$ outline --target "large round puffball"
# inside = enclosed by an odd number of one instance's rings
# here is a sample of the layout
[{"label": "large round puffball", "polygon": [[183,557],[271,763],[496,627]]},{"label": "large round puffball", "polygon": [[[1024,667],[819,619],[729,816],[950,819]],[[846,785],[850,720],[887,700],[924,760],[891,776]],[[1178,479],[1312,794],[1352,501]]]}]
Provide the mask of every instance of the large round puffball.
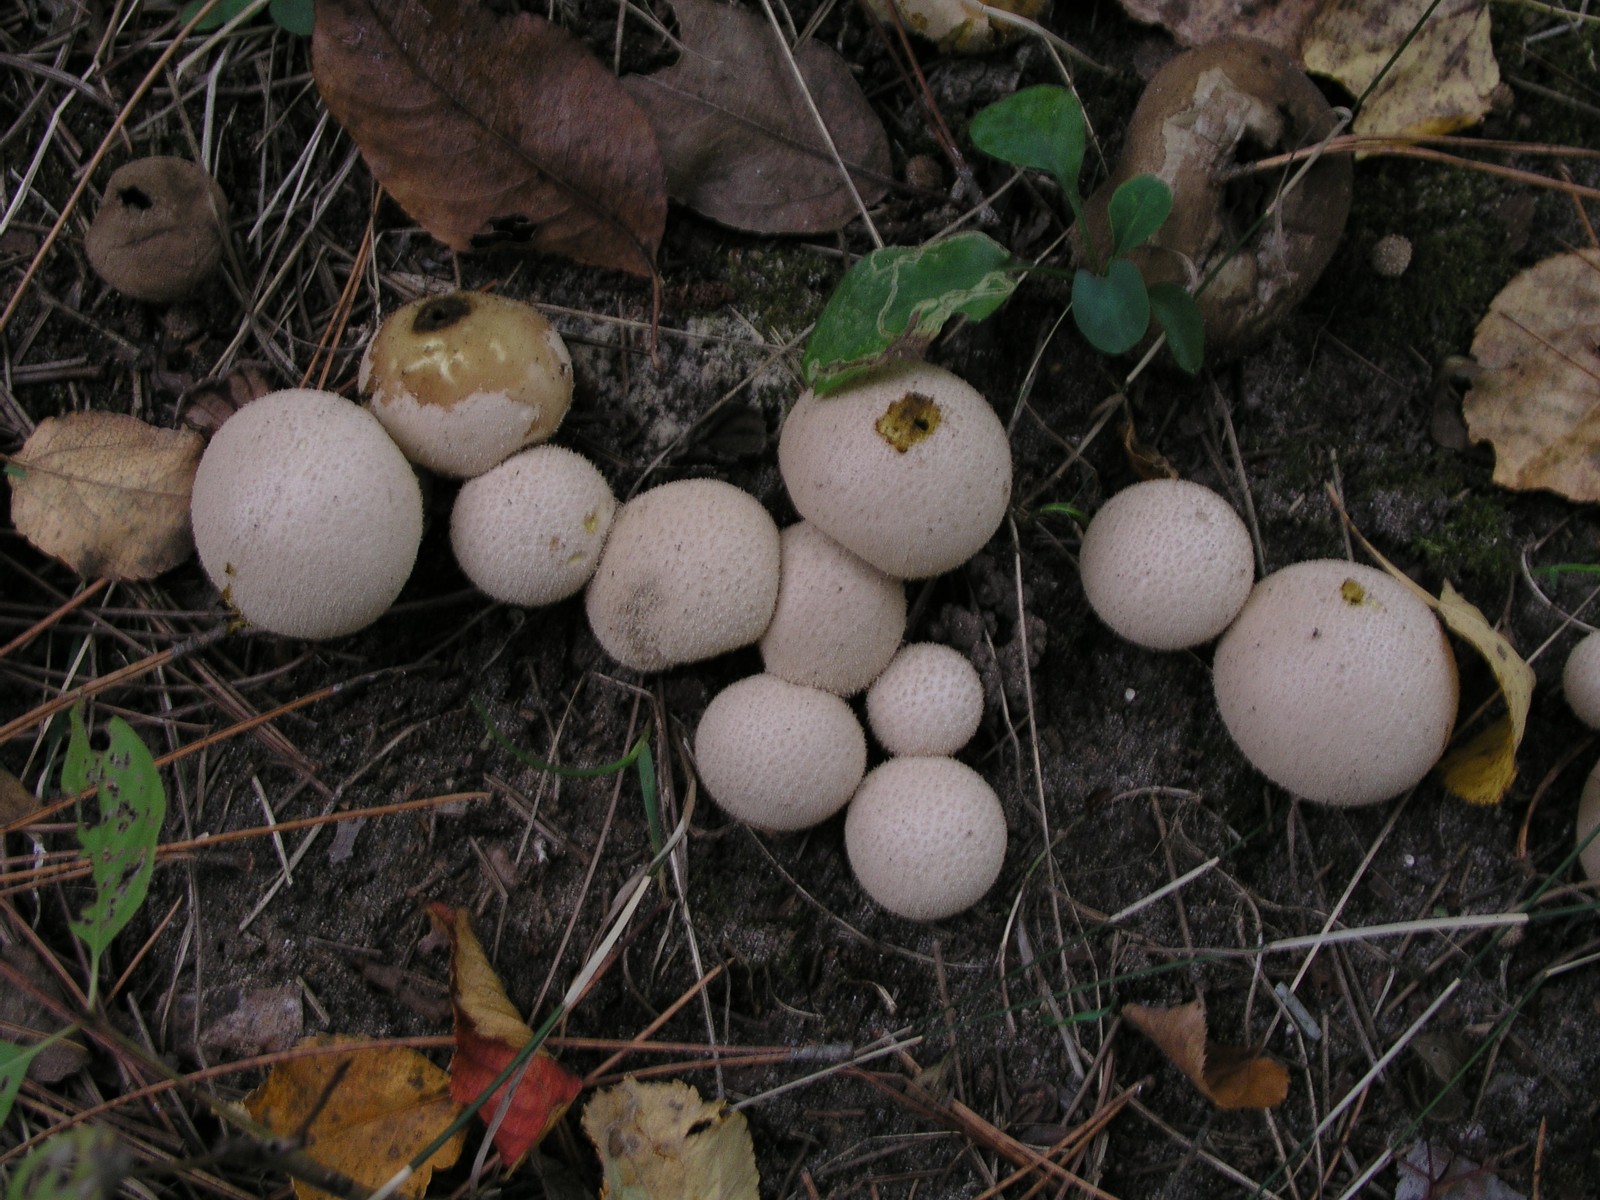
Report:
[{"label": "large round puffball", "polygon": [[788,681],[848,696],[857,693],[877,678],[895,654],[905,631],[907,607],[903,582],[888,576],[838,544],[810,523],[803,521],[782,530],[780,586],[774,616],[759,644],[766,671]]},{"label": "large round puffball", "polygon": [[1455,661],[1441,626],[1428,606],[1382,571],[1340,560],[1319,560],[1292,565],[1262,579],[1219,644],[1213,664],[1215,694],[1225,726],[1251,762],[1274,782],[1305,799],[1336,805],[1363,805],[1393,797],[1420,782],[1446,749],[1458,705]]},{"label": "large round puffball", "polygon": [[1600,834],[1594,833],[1600,822],[1600,763],[1597,763],[1587,778],[1581,795],[1576,821],[1575,842],[1579,849],[1579,861],[1584,874],[1591,880],[1600,881]]},{"label": "large round puffball", "polygon": [[211,440],[198,467],[191,498],[192,525],[200,562],[227,602],[252,624],[285,636],[321,639],[352,633],[377,619],[396,598],[411,571],[422,535],[421,489],[410,465],[371,413],[334,394],[293,388],[263,396],[231,416]]},{"label": "large round puffball", "polygon": [[919,362],[889,366],[838,392],[821,397],[807,391],[789,413],[779,438],[779,469],[797,511],[829,537],[890,576],[905,579],[930,577],[954,569],[980,550],[999,527],[1009,500],[1012,474],[1007,432],[982,394],[948,371]]},{"label": "large round puffball", "polygon": [[1004,813],[997,796],[977,772],[955,760],[943,757],[901,757],[888,760],[868,773],[850,803],[845,824],[846,853],[859,883],[873,900],[898,915],[915,920],[937,920],[959,913],[979,901],[1000,875],[1008,837]]},{"label": "large round puffball", "polygon": [[763,674],[740,680],[720,692],[707,707],[695,734],[694,751],[702,780],[714,802],[733,817],[759,829],[782,833],[808,828],[829,818],[847,803],[861,781],[866,767],[866,740],[860,724],[846,702],[834,694]]},{"label": "large round puffball", "polygon": [[1592,728],[1600,729],[1600,633],[1590,633],[1575,646],[1569,654],[1563,671],[1563,692],[1569,707],[1582,722]]},{"label": "large round puffball", "polygon": [[461,292],[418,300],[395,311],[385,320],[363,354],[358,379],[360,393],[410,460],[442,474],[466,479],[481,474],[524,447],[548,440],[571,405],[573,370],[565,343],[543,315],[526,303],[488,293]]},{"label": "large round puffball", "polygon": [[978,672],[967,657],[951,647],[935,643],[915,643],[903,646],[866,694],[868,722],[879,743],[891,754],[905,756],[953,755],[967,744],[978,729],[984,711],[984,691]]},{"label": "large round puffball", "polygon": [[776,524],[754,496],[718,479],[672,481],[638,495],[618,509],[597,569],[586,593],[586,611],[592,631],[606,652],[625,666],[642,671],[655,671],[707,658],[756,642],[766,628],[774,611],[780,579],[780,539]]},{"label": "large round puffball", "polygon": [[1138,483],[1115,494],[1092,519],[1085,533],[1080,554],[1080,572],[1086,597],[1097,615],[1118,635],[1149,650],[1175,650],[1199,645],[1218,637],[1243,607],[1254,580],[1254,560],[1248,531],[1229,503],[1216,492],[1188,480],[1160,479]]},{"label": "large round puffball", "polygon": [[456,559],[470,580],[491,597],[513,605],[532,606],[550,605],[580,592],[594,573],[616,509],[615,497],[605,479],[587,458],[563,447],[538,446],[516,455],[461,487],[452,511],[451,540]]}]

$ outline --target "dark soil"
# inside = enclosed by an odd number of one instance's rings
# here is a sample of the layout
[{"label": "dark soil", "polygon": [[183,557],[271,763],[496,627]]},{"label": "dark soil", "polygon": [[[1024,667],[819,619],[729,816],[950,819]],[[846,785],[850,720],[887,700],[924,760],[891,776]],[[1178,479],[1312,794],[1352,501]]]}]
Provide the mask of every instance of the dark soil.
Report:
[{"label": "dark soil", "polygon": [[[911,639],[947,641],[973,656],[988,687],[985,725],[964,755],[1000,793],[1013,833],[1001,881],[971,912],[928,926],[888,917],[855,887],[836,820],[805,836],[753,835],[698,797],[683,852],[631,924],[620,953],[558,1031],[565,1038],[632,1038],[716,966],[723,971],[653,1035],[661,1041],[790,1049],[785,1062],[715,1070],[705,1055],[633,1054],[618,1071],[657,1065],[746,1107],[766,1196],[974,1196],[1010,1174],[992,1132],[1045,1149],[1131,1088],[1141,1089],[1070,1168],[1114,1197],[1339,1196],[1383,1155],[1427,1140],[1486,1164],[1521,1195],[1600,1195],[1595,967],[1557,970],[1595,947],[1591,896],[1563,865],[1593,740],[1559,701],[1559,673],[1588,577],[1528,572],[1597,558],[1593,515],[1557,497],[1496,489],[1488,451],[1452,439],[1459,407],[1440,371],[1514,272],[1587,238],[1569,199],[1474,173],[1398,160],[1361,160],[1345,242],[1309,299],[1265,343],[1192,379],[1158,367],[1107,410],[1127,371],[1056,325],[1065,295],[1033,280],[989,323],[952,329],[929,353],[989,395],[1013,433],[1014,515],[984,554],[953,574],[912,587]],[[667,828],[696,794],[683,746],[711,695],[761,666],[754,650],[643,679],[607,661],[575,601],[532,613],[489,604],[457,572],[445,536],[454,485],[434,481],[419,566],[395,610],[363,634],[317,646],[240,633],[97,696],[96,716],[125,715],[159,754],[334,684],[338,693],[178,762],[167,771],[170,841],[314,815],[468,792],[481,797],[184,855],[158,871],[146,908],[109,957],[108,979],[133,970],[107,1014],[125,1032],[186,1069],[279,1045],[273,1030],[233,1037],[217,1022],[260,988],[296,990],[306,1032],[435,1037],[449,1032],[444,955],[422,948],[429,899],[467,906],[515,1004],[542,1016],[586,960],[652,845],[636,775],[560,780],[522,764],[491,742],[473,704],[534,755],[571,764],[612,762],[649,727]],[[1514,788],[1500,807],[1467,808],[1430,779],[1406,799],[1354,811],[1300,805],[1257,775],[1228,740],[1211,700],[1207,651],[1158,656],[1119,642],[1088,611],[1075,571],[1079,527],[1046,503],[1089,512],[1137,476],[1121,435],[1128,419],[1137,439],[1189,478],[1253,505],[1268,566],[1348,552],[1327,484],[1376,546],[1433,592],[1450,579],[1533,661],[1541,679]],[[80,239],[94,187],[4,333],[3,450],[16,451],[31,421],[78,408],[123,411],[171,426],[186,385],[254,359],[274,387],[297,384],[334,312],[372,203],[372,183],[343,137],[311,141],[321,111],[308,79],[307,45],[259,25],[221,59],[208,120],[206,62],[144,101],[108,161],[217,143],[219,180],[234,199],[237,259],[201,299],[165,311],[111,294],[87,268]],[[795,519],[774,465],[775,434],[798,388],[794,347],[852,256],[871,247],[858,227],[815,242],[740,235],[673,209],[661,258],[666,303],[652,348],[649,289],[623,276],[505,254],[455,258],[384,204],[377,247],[327,379],[345,391],[378,313],[457,280],[545,303],[574,353],[578,399],[557,440],[597,460],[622,496],[670,479],[716,475],[755,493],[783,525]],[[33,4],[0,20],[3,49],[90,80],[53,137],[46,126],[66,88],[11,66],[0,92],[7,204],[40,144],[49,145],[0,250],[7,299],[109,123],[171,31],[137,12],[95,69],[99,8]],[[149,585],[118,585],[0,662],[5,718],[225,620],[216,592],[192,562]],[[1582,146],[1595,140],[1593,46],[1575,34],[1524,43],[1548,21],[1496,7],[1499,58],[1515,97],[1483,133]],[[1263,1045],[1291,1068],[1290,1098],[1271,1113],[1217,1111],[1116,1014],[1123,1003],[1173,1004],[1204,995],[1217,1042]],[[1172,47],[1107,4],[1063,5],[1052,27],[1116,73],[1078,81],[1107,161],[1147,70]],[[818,33],[857,65],[901,165],[940,152],[925,114],[859,10],[825,14]],[[1045,52],[1025,42],[977,60],[922,54],[930,88],[951,130],[1021,84],[1057,81]],[[79,582],[8,529],[0,535],[0,641],[54,610]],[[1263,944],[1324,929],[1515,911],[1560,871],[1527,927],[1376,937],[1305,951],[1255,954]],[[508,1195],[594,1195],[598,1171],[573,1113],[545,1145],[541,1169],[504,1178]],[[221,1128],[191,1105],[125,1114],[154,1159],[205,1153]],[[82,979],[65,921],[81,892],[15,887],[3,903]],[[888,241],[915,244],[967,210],[900,188],[878,214]],[[987,231],[1023,252],[1060,230],[1045,195],[1008,191]],[[57,724],[0,746],[4,766],[50,796]],[[51,1089],[65,1112],[134,1086],[102,1055]],[[561,14],[610,61],[615,7],[584,2]],[[1391,231],[1413,240],[1414,264],[1397,280],[1371,271],[1370,247]],[[252,223],[310,145],[305,198]],[[1464,715],[1494,693],[1486,673],[1461,646]],[[32,1084],[3,1145],[51,1123]],[[1372,1066],[1441,997],[1421,1035],[1358,1093]],[[1123,920],[1106,919],[1209,860],[1216,865]],[[281,1188],[282,1174],[222,1169],[247,1194]],[[1273,994],[1289,984],[1314,1025],[1302,1031]],[[625,61],[662,58],[630,21]],[[564,1061],[586,1071],[606,1055],[558,1041]],[[1362,1194],[1392,1195],[1398,1168],[1386,1165]],[[230,1097],[260,1082],[254,1071],[214,1081]],[[985,193],[1008,173],[972,155]],[[12,836],[6,868],[21,869],[31,842]],[[287,265],[289,283],[263,296],[260,281]],[[1578,181],[1600,185],[1595,163],[1572,162]]]}]

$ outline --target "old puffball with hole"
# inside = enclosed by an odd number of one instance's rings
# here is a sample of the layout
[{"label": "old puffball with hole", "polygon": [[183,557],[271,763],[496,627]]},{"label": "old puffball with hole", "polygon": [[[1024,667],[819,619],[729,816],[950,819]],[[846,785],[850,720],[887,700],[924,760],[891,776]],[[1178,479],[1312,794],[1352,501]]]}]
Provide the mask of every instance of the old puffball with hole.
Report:
[{"label": "old puffball with hole", "polygon": [[422,495],[412,467],[370,412],[332,393],[292,388],[268,394],[238,410],[214,435],[199,464],[191,497],[191,520],[200,563],[224,597],[250,624],[286,636],[320,639],[350,634],[371,623],[389,607],[410,575],[422,532]]},{"label": "old puffball with hole", "polygon": [[93,270],[117,291],[137,299],[163,303],[178,300],[193,291],[219,265],[226,235],[228,206],[221,188],[200,165],[180,157],[158,156],[135,160],[118,169],[108,180],[105,197],[88,230],[84,249]]},{"label": "old puffball with hole", "polygon": [[481,590],[501,602],[532,607],[550,605],[576,594],[588,583],[596,569],[617,505],[609,484],[588,458],[563,447],[544,445],[525,450],[463,485],[453,506],[450,531],[452,550],[465,575]]},{"label": "old puffball with hole", "polygon": [[1005,515],[1011,488],[1011,456],[1005,429],[986,399],[967,383],[940,367],[918,362],[886,367],[827,397],[805,392],[788,415],[780,434],[778,466],[795,509],[812,525],[885,574],[902,579],[922,579],[947,572],[967,561],[993,536]]},{"label": "old puffball with hole", "polygon": [[1457,705],[1457,673],[1452,650],[1432,610],[1405,587],[1379,570],[1341,560],[1318,560],[1292,565],[1262,579],[1217,647],[1213,668],[1215,695],[1226,728],[1252,764],[1271,780],[1304,799],[1343,806],[1370,804],[1396,796],[1420,782],[1442,754],[1452,733]]},{"label": "old puffball with hole", "polygon": [[700,720],[694,739],[695,759],[709,796],[728,814],[756,828],[779,833],[804,829],[828,819],[849,801],[866,771],[866,740],[859,722],[845,700],[831,693],[761,673],[728,686],[713,699]]},{"label": "old puffball with hole", "polygon": [[617,510],[596,571],[584,596],[589,625],[603,649],[620,664],[641,671],[655,671],[708,658],[757,642],[773,616],[780,579],[780,537],[775,522],[755,497],[728,483],[712,479],[690,479],[666,483],[635,496]]},{"label": "old puffball with hole", "polygon": [[868,773],[850,802],[845,823],[845,845],[851,868],[871,899],[897,915],[915,920],[939,920],[963,911],[979,901],[998,878],[1005,856],[1007,830],[1003,809],[995,793],[977,772],[952,758],[932,756],[891,758]]},{"label": "old puffball with hole", "polygon": [[1020,29],[1004,20],[1005,14],[1015,14],[1027,20],[1043,18],[1050,0],[999,0],[989,5],[975,0],[867,0],[867,5],[878,18],[891,26],[900,23],[908,30],[938,43],[941,50],[967,54],[985,53],[1015,36]]},{"label": "old puffball with hole", "polygon": [[1254,578],[1254,559],[1248,530],[1226,500],[1201,484],[1175,479],[1159,479],[1138,483],[1115,494],[1098,511],[1086,529],[1080,554],[1080,573],[1086,597],[1097,615],[1120,637],[1151,650],[1175,650],[1199,645],[1218,637],[1236,617],[1248,597]]},{"label": "old puffball with hole", "polygon": [[569,408],[573,389],[573,365],[563,340],[532,305],[492,294],[461,292],[418,300],[397,310],[386,319],[362,356],[358,390],[410,461],[445,475],[467,479],[483,473],[524,447],[543,442],[553,434]]}]

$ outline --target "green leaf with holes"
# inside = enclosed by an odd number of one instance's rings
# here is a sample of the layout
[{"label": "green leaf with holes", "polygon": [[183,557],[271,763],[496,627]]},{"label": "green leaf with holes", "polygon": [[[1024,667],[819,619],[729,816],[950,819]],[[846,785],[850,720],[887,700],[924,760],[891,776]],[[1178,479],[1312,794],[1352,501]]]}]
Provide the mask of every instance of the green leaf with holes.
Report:
[{"label": "green leaf with holes", "polygon": [[1016,288],[1021,267],[1001,245],[982,233],[959,234],[917,247],[885,247],[861,259],[848,271],[817,321],[802,360],[802,378],[819,396],[835,391],[853,379],[889,361],[919,357],[950,320],[959,315],[978,322],[991,315]]},{"label": "green leaf with holes", "polygon": [[[80,803],[78,834],[84,858],[88,861],[95,897],[70,927],[90,951],[90,1001],[95,997],[100,956],[140,908],[147,894],[167,802],[160,776],[148,749],[124,720],[114,717],[107,723],[105,749],[94,748],[79,706],[71,712],[71,734],[62,770],[62,789],[71,794],[95,787],[95,797]],[[92,804],[97,811],[91,815],[84,811]]]}]

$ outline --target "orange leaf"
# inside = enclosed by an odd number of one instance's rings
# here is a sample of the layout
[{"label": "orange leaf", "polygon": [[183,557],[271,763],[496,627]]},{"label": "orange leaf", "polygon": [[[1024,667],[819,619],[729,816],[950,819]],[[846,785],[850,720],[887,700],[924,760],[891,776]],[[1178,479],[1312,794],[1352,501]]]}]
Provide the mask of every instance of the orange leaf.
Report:
[{"label": "orange leaf", "polygon": [[[456,1053],[450,1067],[452,1096],[465,1105],[482,1093],[532,1037],[532,1032],[507,997],[504,988],[472,930],[468,911],[436,902],[427,908],[432,919],[449,936],[452,949],[451,994],[455,1020]],[[494,1137],[495,1146],[509,1165],[521,1161],[563,1114],[581,1090],[581,1080],[541,1050],[528,1061]],[[513,1085],[512,1081],[498,1088],[478,1113],[485,1122],[492,1122]]]},{"label": "orange leaf", "polygon": [[1271,1108],[1283,1102],[1287,1095],[1289,1080],[1287,1069],[1277,1060],[1259,1055],[1250,1049],[1209,1042],[1204,1002],[1200,999],[1171,1009],[1129,1004],[1121,1010],[1127,1021],[1156,1044],[1163,1054],[1218,1108]]},{"label": "orange leaf", "polygon": [[[397,1169],[444,1131],[461,1110],[446,1090],[447,1075],[410,1048],[365,1048],[340,1053],[319,1054],[286,1060],[273,1068],[266,1082],[245,1100],[250,1115],[281,1136],[294,1136],[304,1130],[307,1156],[372,1191],[389,1180]],[[453,1166],[465,1141],[461,1131],[432,1155],[399,1191],[409,1198],[425,1194],[433,1170]],[[319,1200],[332,1195],[296,1179],[293,1187],[300,1200]],[[302,1041],[301,1046],[335,1046],[358,1039],[324,1035]]]}]

